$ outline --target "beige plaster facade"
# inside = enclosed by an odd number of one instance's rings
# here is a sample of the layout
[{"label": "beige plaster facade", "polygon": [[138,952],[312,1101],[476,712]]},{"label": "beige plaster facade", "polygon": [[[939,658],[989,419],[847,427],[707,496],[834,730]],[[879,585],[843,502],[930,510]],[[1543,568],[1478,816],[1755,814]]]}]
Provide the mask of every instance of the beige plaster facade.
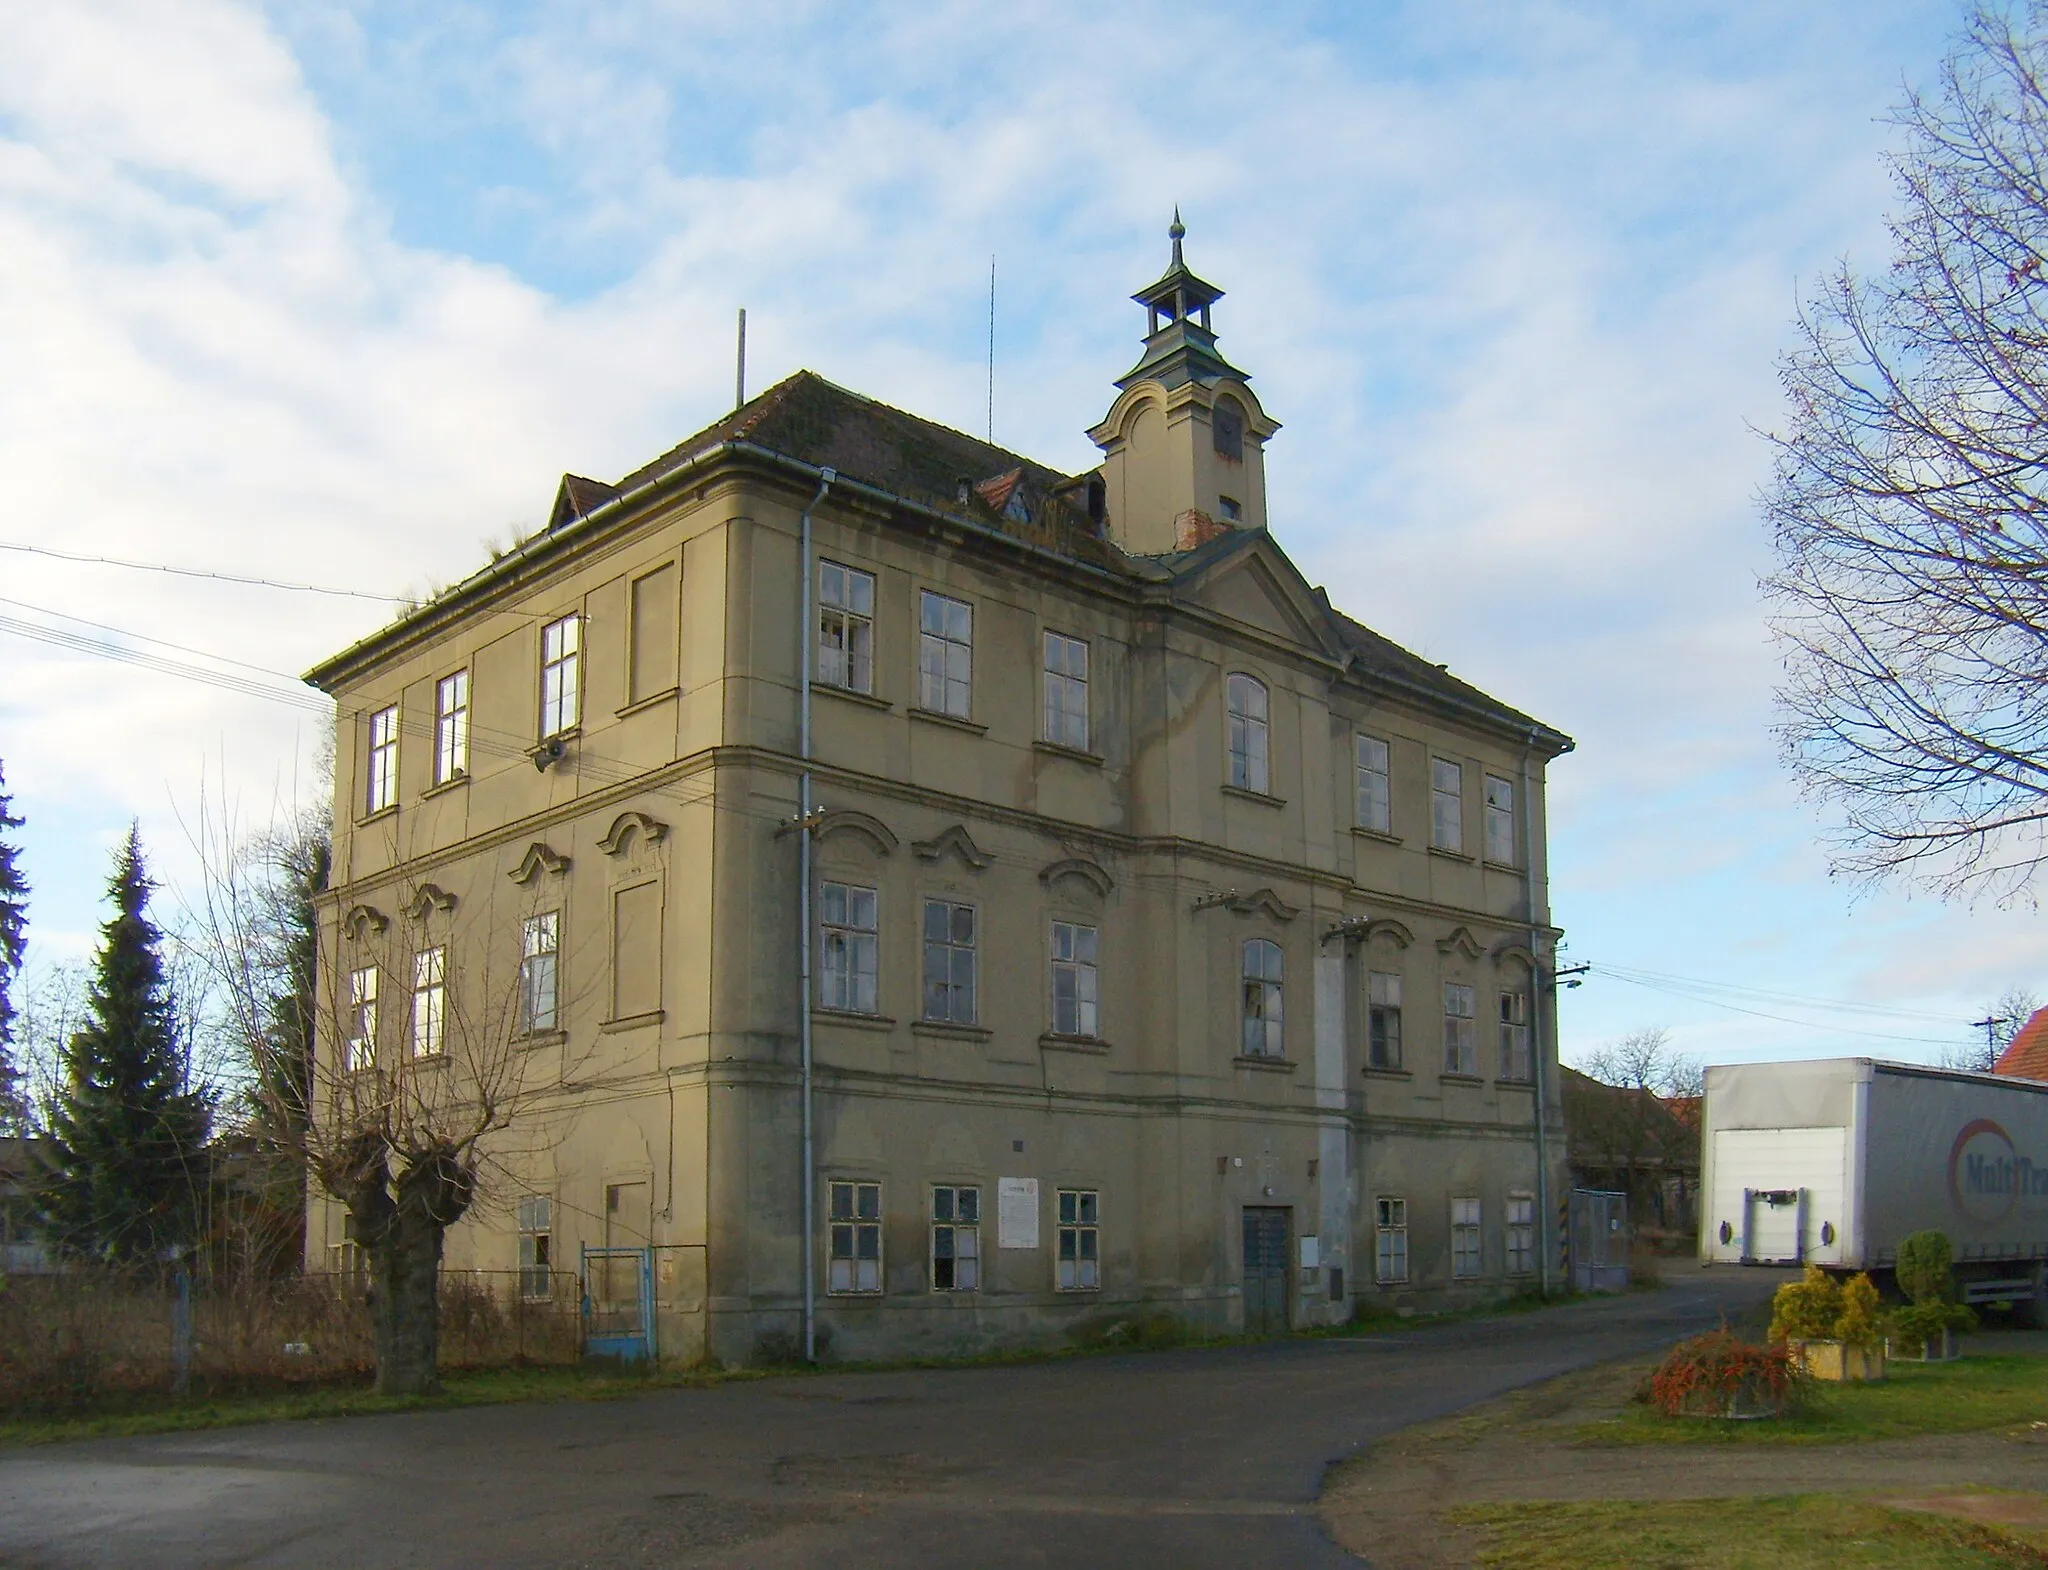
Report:
[{"label": "beige plaster facade", "polygon": [[[383,967],[377,1054],[410,1052],[404,952],[442,945],[448,998],[517,991],[523,930],[555,915],[555,1015],[509,1049],[530,1105],[492,1147],[494,1180],[449,1240],[449,1266],[511,1271],[543,1221],[554,1265],[574,1270],[580,1245],[659,1244],[662,1353],[742,1361],[796,1343],[802,1322],[800,801],[803,659],[811,668],[815,1325],[829,1356],[901,1355],[1050,1341],[1160,1311],[1210,1330],[1337,1322],[1365,1297],[1415,1305],[1534,1288],[1562,1179],[1542,792],[1545,765],[1571,742],[1347,620],[1302,579],[1265,526],[1264,443],[1278,428],[1206,332],[1215,292],[1181,266],[1179,236],[1145,356],[1095,430],[1103,469],[1071,478],[799,374],[615,487],[567,479],[549,527],[466,582],[311,674],[340,703],[334,875],[322,926],[329,975]],[[339,1209],[314,1201],[308,1261],[318,1267],[345,1241]],[[465,675],[466,757],[451,766],[448,678]],[[804,615],[803,515],[811,508],[813,595],[845,602]],[[575,627],[575,712],[563,711],[560,627]],[[1398,977],[1398,1059],[1389,1059],[1387,981]],[[1207,297],[1159,326],[1164,298]]]}]

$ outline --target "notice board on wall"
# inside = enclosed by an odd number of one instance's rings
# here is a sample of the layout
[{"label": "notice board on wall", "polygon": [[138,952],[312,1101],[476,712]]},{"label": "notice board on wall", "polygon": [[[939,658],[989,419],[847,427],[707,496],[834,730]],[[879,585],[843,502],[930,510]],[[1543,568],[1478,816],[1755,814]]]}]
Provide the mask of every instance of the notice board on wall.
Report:
[{"label": "notice board on wall", "polygon": [[1039,1187],[1037,1178],[1021,1177],[1003,1177],[998,1179],[998,1246],[1003,1249],[1035,1249],[1039,1248]]}]

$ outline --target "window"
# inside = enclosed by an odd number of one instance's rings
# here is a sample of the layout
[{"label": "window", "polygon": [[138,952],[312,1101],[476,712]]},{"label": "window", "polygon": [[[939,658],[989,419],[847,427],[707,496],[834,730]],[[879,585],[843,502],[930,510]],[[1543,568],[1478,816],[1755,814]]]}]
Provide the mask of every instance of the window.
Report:
[{"label": "window", "polygon": [[371,1067],[375,1064],[378,1028],[379,973],[375,965],[352,971],[349,978],[350,1029],[347,1044],[347,1068],[352,1071]]},{"label": "window", "polygon": [[1475,1023],[1475,990],[1469,985],[1453,982],[1444,984],[1444,1073],[1475,1076],[1478,1072]]},{"label": "window", "polygon": [[867,1014],[878,1012],[878,945],[877,894],[874,889],[826,881],[821,888],[820,913],[822,938],[820,1005],[826,1009]]},{"label": "window", "polygon": [[1499,994],[1501,1079],[1528,1082],[1533,1076],[1530,1019],[1530,994],[1523,991],[1504,991]]},{"label": "window", "polygon": [[331,1245],[329,1250],[338,1284],[348,1291],[366,1291],[371,1283],[369,1252],[361,1245],[351,1241]]},{"label": "window", "polygon": [[1236,522],[1241,520],[1242,512],[1240,501],[1227,495],[1218,495],[1219,517],[1226,521]]},{"label": "window", "polygon": [[412,1050],[415,1057],[438,1055],[444,1050],[446,1001],[445,980],[446,946],[437,946],[417,952],[414,957],[412,1000]]},{"label": "window", "polygon": [[529,1301],[545,1301],[553,1296],[551,1198],[545,1195],[527,1195],[518,1200],[518,1252],[519,1288],[522,1299]]},{"label": "window", "polygon": [[1377,1281],[1382,1284],[1405,1283],[1408,1279],[1408,1230],[1405,1198],[1381,1197],[1376,1200],[1375,1264]]},{"label": "window", "polygon": [[1471,1279],[1481,1275],[1481,1207],[1478,1198],[1453,1198],[1452,1203],[1452,1274],[1455,1279]]},{"label": "window", "polygon": [[1355,739],[1356,822],[1359,827],[1382,834],[1391,834],[1389,755],[1389,743],[1379,738],[1359,734]]},{"label": "window", "polygon": [[932,1191],[931,1234],[931,1282],[933,1291],[976,1291],[979,1286],[979,1188],[973,1187],[935,1186]]},{"label": "window", "polygon": [[1243,456],[1244,414],[1235,400],[1226,397],[1218,400],[1214,406],[1211,415],[1212,444],[1215,452],[1228,460],[1242,462]]},{"label": "window", "polygon": [[817,679],[822,683],[864,693],[873,692],[873,615],[875,579],[871,573],[821,560],[818,571],[818,622]]},{"label": "window", "polygon": [[976,912],[972,906],[928,899],[924,905],[924,1019],[970,1025],[976,1021]]},{"label": "window", "polygon": [[1049,631],[1044,634],[1044,740],[1085,752],[1089,744],[1088,643]]},{"label": "window", "polygon": [[1506,1201],[1506,1268],[1509,1275],[1529,1275],[1535,1272],[1534,1198],[1526,1194],[1510,1194]]},{"label": "window", "polygon": [[972,650],[972,607],[964,602],[923,590],[920,601],[919,705],[927,710],[966,719],[971,713]]},{"label": "window", "polygon": [[1368,1062],[1372,1068],[1399,1070],[1402,1065],[1401,975],[1373,971],[1368,978]]},{"label": "window", "polygon": [[1514,788],[1512,781],[1488,774],[1484,780],[1485,826],[1485,855],[1487,860],[1502,865],[1513,865],[1517,863]]},{"label": "window", "polygon": [[1432,846],[1455,852],[1462,852],[1462,764],[1441,759],[1432,759]]},{"label": "window", "polygon": [[366,809],[372,814],[394,806],[397,792],[398,752],[399,735],[397,706],[389,706],[373,713],[370,718]]},{"label": "window", "polygon": [[1054,920],[1051,925],[1052,1030],[1057,1035],[1092,1038],[1098,1036],[1098,935],[1096,927]]},{"label": "window", "polygon": [[1062,1291],[1092,1291],[1100,1288],[1099,1229],[1099,1197],[1097,1191],[1061,1189],[1057,1194],[1058,1225],[1056,1287]]},{"label": "window", "polygon": [[874,1294],[882,1291],[881,1221],[880,1183],[835,1180],[829,1184],[829,1257],[827,1291],[836,1294]]},{"label": "window", "polygon": [[542,633],[542,669],[540,733],[543,740],[576,727],[579,719],[580,616],[573,614],[544,626]]},{"label": "window", "polygon": [[441,785],[467,774],[467,749],[469,733],[469,671],[463,670],[442,678],[436,685],[436,744],[434,782]]},{"label": "window", "polygon": [[1269,792],[1268,730],[1268,694],[1264,685],[1250,676],[1232,673],[1226,683],[1228,718],[1229,784],[1265,795]]},{"label": "window", "polygon": [[1282,954],[1278,945],[1269,940],[1254,938],[1242,943],[1242,1050],[1245,1055],[1279,1057],[1284,1055],[1283,1023]]},{"label": "window", "polygon": [[560,933],[559,912],[549,911],[526,918],[522,925],[522,955],[520,975],[522,1024],[527,1033],[555,1030],[558,1022],[558,957]]}]

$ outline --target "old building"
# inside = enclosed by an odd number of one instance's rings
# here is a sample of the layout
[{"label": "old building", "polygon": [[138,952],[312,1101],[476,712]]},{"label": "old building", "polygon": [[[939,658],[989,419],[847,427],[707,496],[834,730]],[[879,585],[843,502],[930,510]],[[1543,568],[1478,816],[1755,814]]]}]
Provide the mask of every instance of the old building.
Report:
[{"label": "old building", "polygon": [[[1264,460],[1280,425],[1219,351],[1211,314],[1222,293],[1186,268],[1177,221],[1170,270],[1136,297],[1149,322],[1142,355],[1091,432],[1103,462],[1074,477],[799,373],[613,485],[566,477],[545,530],[309,676],[339,701],[335,871],[322,937],[343,1006],[323,1050],[342,1066],[430,1068],[455,1020],[516,998],[514,1066],[531,1104],[493,1147],[500,1176],[450,1240],[451,1266],[529,1271],[536,1292],[588,1246],[657,1245],[663,1352],[741,1359],[798,1342],[810,1293],[820,1345],[852,1357],[1054,1339],[1161,1312],[1210,1330],[1341,1321],[1357,1299],[1438,1303],[1534,1287],[1547,1269],[1565,1157],[1556,1093],[1543,772],[1571,741],[1375,634],[1303,579],[1268,529]],[[307,1249],[316,1267],[345,1246],[340,1211],[315,1200]]]}]

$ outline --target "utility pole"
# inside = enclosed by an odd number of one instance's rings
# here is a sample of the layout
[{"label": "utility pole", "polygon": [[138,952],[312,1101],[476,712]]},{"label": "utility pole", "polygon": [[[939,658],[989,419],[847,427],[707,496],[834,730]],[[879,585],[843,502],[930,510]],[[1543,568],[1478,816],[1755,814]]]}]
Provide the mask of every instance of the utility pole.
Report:
[{"label": "utility pole", "polygon": [[1971,1028],[1980,1028],[1986,1032],[1987,1052],[1996,1054],[1998,1046],[1995,1033],[1998,1027],[2011,1022],[2009,1017],[1991,1016],[1971,1023]]}]

